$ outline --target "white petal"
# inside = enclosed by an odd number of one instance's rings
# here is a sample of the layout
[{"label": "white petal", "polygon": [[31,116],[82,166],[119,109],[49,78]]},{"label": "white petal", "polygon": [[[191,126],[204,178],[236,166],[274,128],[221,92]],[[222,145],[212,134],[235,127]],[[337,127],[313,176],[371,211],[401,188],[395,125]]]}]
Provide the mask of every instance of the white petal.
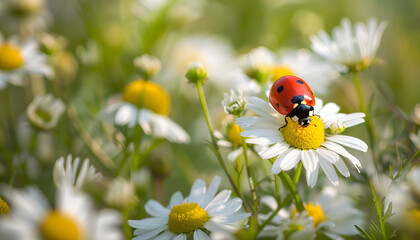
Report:
[{"label": "white petal", "polygon": [[153,229],[166,225],[168,221],[168,217],[164,218],[147,218],[139,220],[128,220],[128,223],[131,227],[143,229]]},{"label": "white petal", "polygon": [[210,216],[222,215],[225,216],[230,215],[234,213],[239,210],[242,206],[242,200],[239,198],[235,198],[225,203],[208,210],[209,217]]},{"label": "white petal", "polygon": [[146,233],[140,235],[133,239],[140,239],[138,240],[143,239],[154,239],[156,238],[154,237],[163,231],[167,229],[167,226],[164,226],[160,227]]},{"label": "white petal", "polygon": [[211,240],[202,230],[198,229],[199,230],[194,231],[193,238],[195,240]]},{"label": "white petal", "polygon": [[318,115],[323,119],[325,119],[327,116],[338,113],[340,109],[338,105],[334,103],[327,103],[323,108],[319,110],[320,111],[316,114]]},{"label": "white petal", "polygon": [[171,198],[170,202],[167,208],[171,209],[172,207],[183,203],[184,199],[181,193],[181,192],[177,191],[179,192],[174,193]]},{"label": "white petal", "polygon": [[232,162],[236,160],[239,156],[239,155],[243,153],[243,148],[240,147],[236,149],[228,154],[227,157],[228,161],[231,161]]},{"label": "white petal", "polygon": [[209,211],[215,207],[228,201],[230,197],[231,193],[231,191],[229,190],[224,190],[220,192],[219,192],[208,205],[205,209],[207,211]]},{"label": "white petal", "polygon": [[221,178],[219,176],[215,176],[209,186],[208,190],[206,191],[206,195],[204,201],[199,204],[202,208],[206,208],[215,195],[219,187],[221,182]]},{"label": "white petal", "polygon": [[276,144],[270,147],[269,148],[259,152],[260,157],[264,159],[269,159],[282,154],[288,149],[288,146],[284,144],[280,143],[276,143]]},{"label": "white petal", "polygon": [[339,182],[337,174],[334,168],[331,163],[327,160],[323,159],[323,157],[319,155],[320,159],[319,163],[322,169],[328,178],[333,184],[334,186],[338,186]]},{"label": "white petal", "polygon": [[300,159],[300,150],[290,148],[282,155],[278,156],[276,160],[273,164],[271,170],[272,174],[277,174],[281,171],[286,171],[291,169],[296,166]]},{"label": "white petal", "polygon": [[351,148],[364,152],[366,152],[368,148],[367,144],[361,140],[357,138],[349,136],[343,135],[333,135],[335,136],[325,137],[329,140],[347,147]]},{"label": "white petal", "polygon": [[345,177],[349,177],[350,175],[350,173],[346,165],[342,159],[340,157],[339,159],[334,165],[341,174]]},{"label": "white petal", "polygon": [[146,203],[145,208],[146,212],[150,215],[156,217],[164,217],[169,215],[170,211],[171,210],[167,209],[164,207],[158,202],[154,200],[150,200]]},{"label": "white petal", "polygon": [[325,141],[322,145],[327,148],[345,157],[350,160],[359,172],[361,171],[358,169],[362,167],[360,162],[357,158],[352,155],[345,149],[341,146],[335,143],[329,141]]},{"label": "white petal", "polygon": [[187,236],[184,234],[180,234],[178,235],[174,238],[172,239],[175,240],[187,240]]},{"label": "white petal", "polygon": [[153,239],[156,240],[167,240],[171,239],[171,237],[175,234],[169,231],[166,231],[162,233],[155,238]]},{"label": "white petal", "polygon": [[333,164],[337,162],[338,162],[339,158],[340,158],[338,154],[334,152],[329,150],[322,147],[320,147],[316,150],[319,155],[320,156],[324,159]]}]

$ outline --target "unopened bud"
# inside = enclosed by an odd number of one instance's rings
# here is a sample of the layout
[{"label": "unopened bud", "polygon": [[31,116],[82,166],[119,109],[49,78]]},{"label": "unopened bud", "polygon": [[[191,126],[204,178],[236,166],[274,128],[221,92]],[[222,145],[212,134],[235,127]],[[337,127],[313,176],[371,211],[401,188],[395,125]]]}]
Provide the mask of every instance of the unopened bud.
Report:
[{"label": "unopened bud", "polygon": [[139,74],[143,77],[147,79],[151,78],[150,77],[155,75],[160,71],[161,67],[161,63],[159,59],[157,57],[146,54],[143,54],[143,55],[134,59],[134,65]]},{"label": "unopened bud", "polygon": [[198,81],[202,81],[204,85],[206,78],[207,80],[207,70],[203,64],[199,62],[193,62],[188,65],[188,69],[186,75],[185,75],[188,80],[192,83],[197,83]]}]

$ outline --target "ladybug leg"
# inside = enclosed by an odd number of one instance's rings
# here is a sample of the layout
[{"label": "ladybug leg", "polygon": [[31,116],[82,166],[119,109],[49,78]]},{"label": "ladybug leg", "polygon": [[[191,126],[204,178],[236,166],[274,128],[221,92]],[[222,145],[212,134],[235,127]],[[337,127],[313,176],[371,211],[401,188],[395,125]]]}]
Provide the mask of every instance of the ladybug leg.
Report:
[{"label": "ladybug leg", "polygon": [[287,120],[287,116],[285,116],[285,123],[286,121],[285,125],[284,125],[278,129],[279,131],[283,128],[287,126],[288,122]]}]

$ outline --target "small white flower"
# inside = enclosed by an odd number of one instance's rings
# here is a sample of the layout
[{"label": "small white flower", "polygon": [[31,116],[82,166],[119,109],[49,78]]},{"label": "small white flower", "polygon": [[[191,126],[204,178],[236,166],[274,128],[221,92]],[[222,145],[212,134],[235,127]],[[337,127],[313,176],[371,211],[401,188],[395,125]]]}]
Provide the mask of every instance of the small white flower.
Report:
[{"label": "small white flower", "polygon": [[[342,236],[350,236],[358,233],[354,225],[363,226],[364,222],[362,212],[353,207],[353,202],[345,196],[338,194],[332,187],[327,187],[314,200],[305,205],[305,211],[299,214],[295,212],[295,209],[281,209],[271,222],[271,225],[267,225],[261,234],[276,233],[283,238],[286,231],[295,230],[291,239],[314,239],[317,233],[321,233],[332,239],[342,239]],[[277,202],[272,196],[262,197],[262,202],[274,211],[277,207]],[[267,218],[267,215],[261,213],[260,218],[262,221]]]},{"label": "small white flower", "polygon": [[332,122],[328,129],[331,132],[328,132],[332,135],[336,135],[342,133],[345,129],[346,128],[341,118],[339,118]]},{"label": "small white flower", "polygon": [[[105,120],[111,120],[115,125],[122,126],[134,127],[138,124],[147,135],[151,135],[158,138],[164,138],[171,142],[182,143],[188,143],[191,139],[184,129],[174,122],[167,116],[170,110],[170,99],[168,94],[158,85],[149,81],[139,80],[135,80],[126,87],[123,94],[123,101],[109,105],[100,113],[99,117]],[[142,102],[139,98],[143,95]]]},{"label": "small white flower", "polygon": [[156,57],[148,54],[144,54],[139,57],[134,58],[134,65],[139,72],[141,74],[148,78],[151,76],[155,75],[159,72],[161,68],[161,64],[160,60]]},{"label": "small white flower", "polygon": [[226,93],[224,93],[224,99],[222,100],[222,104],[223,108],[226,113],[239,116],[245,108],[245,99],[243,95],[243,91],[240,89],[235,90],[237,91],[232,90],[231,89],[230,94]]},{"label": "small white flower", "polygon": [[128,224],[137,229],[134,231],[135,239],[158,239],[167,240],[171,239],[186,240],[188,236],[192,236],[193,240],[206,239],[210,239],[205,231],[212,232],[223,231],[232,232],[241,228],[246,218],[250,217],[250,213],[235,213],[242,208],[242,199],[236,198],[229,200],[231,191],[225,190],[216,195],[219,186],[221,181],[221,177],[215,177],[207,189],[204,181],[200,179],[196,180],[193,185],[189,196],[184,199],[180,191],[172,195],[169,205],[165,207],[155,200],[149,200],[145,206],[145,210],[153,217],[140,220],[129,220]]},{"label": "small white flower", "polygon": [[48,77],[52,76],[53,73],[51,69],[47,64],[47,56],[39,52],[38,47],[38,41],[31,39],[21,44],[20,44],[19,40],[15,37],[8,40],[3,39],[1,32],[0,35],[0,90],[6,87],[8,83],[16,85],[22,85],[24,77],[29,74],[40,74]]},{"label": "small white flower", "polygon": [[85,184],[100,181],[102,178],[102,174],[96,171],[95,166],[91,165],[89,159],[85,159],[79,170],[80,157],[73,160],[72,156],[69,154],[66,159],[64,157],[60,157],[56,162],[54,166],[53,173],[54,182],[59,189],[66,186],[70,186],[76,189],[82,189]]},{"label": "small white flower", "polygon": [[249,78],[256,80],[261,83],[266,81],[268,76],[270,76],[274,65],[275,58],[273,53],[269,50],[264,47],[260,47],[253,49],[248,53],[239,57],[239,63],[242,68]]},{"label": "small white flower", "polygon": [[366,26],[364,23],[356,23],[353,30],[350,21],[346,18],[341,21],[341,26],[334,28],[332,32],[332,40],[324,30],[322,30],[316,35],[311,35],[312,49],[319,55],[329,60],[346,66],[352,71],[360,71],[370,66],[375,56],[381,40],[384,31],[387,25],[386,21],[382,21],[379,25],[375,18],[370,18]]},{"label": "small white flower", "polygon": [[330,64],[323,61],[317,56],[306,49],[301,49],[299,50],[286,51],[275,63],[273,70],[273,81],[275,81],[281,77],[288,75],[293,75],[305,79],[312,88],[313,91],[319,93],[325,93],[327,88],[327,84],[331,81],[338,78],[340,76],[339,71],[343,73],[346,69],[342,67],[338,66],[333,66]]},{"label": "small white flower", "polygon": [[119,177],[118,177],[111,182],[108,188],[107,192],[105,196],[105,202],[111,206],[119,208],[124,209],[131,206],[136,200],[135,186],[133,182],[130,182],[123,178]]},{"label": "small white flower", "polygon": [[45,130],[49,130],[57,126],[58,121],[65,110],[65,105],[60,99],[56,98],[56,99],[50,94],[43,96],[37,96],[28,106],[26,112],[28,118],[32,125],[38,128]]},{"label": "small white flower", "polygon": [[347,158],[355,166],[358,171],[361,166],[360,161],[346,150],[343,146],[366,152],[369,147],[362,141],[354,137],[342,135],[327,135],[324,130],[329,128],[333,122],[340,118],[346,128],[351,127],[364,122],[365,113],[356,113],[348,114],[338,113],[339,107],[333,103],[329,103],[322,107],[322,99],[316,99],[316,103],[314,109],[315,116],[311,117],[311,123],[305,127],[299,125],[298,122],[294,122],[289,118],[286,126],[285,117],[272,108],[271,104],[261,99],[255,97],[251,97],[247,105],[249,109],[258,114],[256,117],[242,117],[236,119],[236,124],[245,130],[240,134],[244,137],[248,137],[247,143],[270,146],[270,147],[258,153],[264,159],[276,158],[271,170],[273,174],[277,174],[282,171],[287,171],[295,167],[301,160],[306,171],[306,179],[309,186],[313,187],[318,179],[319,166],[324,171],[328,178],[334,185],[338,185],[338,177],[334,168],[334,165],[344,177],[349,177],[350,173],[346,165],[340,156]]},{"label": "small white flower", "polygon": [[[231,161],[235,161],[243,152],[242,141],[242,137],[239,133],[243,130],[237,125],[236,125],[232,116],[229,116],[228,118],[223,121],[222,122],[222,127],[221,128],[222,132],[218,131],[215,131],[214,134],[217,139],[217,144],[221,147],[225,148],[229,148],[231,150],[229,154],[227,156],[227,160]],[[252,150],[248,149],[248,154],[251,154]]]},{"label": "small white flower", "polygon": [[0,233],[3,238],[11,240],[32,240],[55,239],[73,239],[96,240],[110,239],[111,240],[120,240],[125,237],[120,229],[121,216],[116,211],[108,209],[104,209],[98,212],[93,209],[91,200],[88,196],[69,187],[65,187],[58,190],[56,194],[54,207],[51,208],[48,201],[38,189],[33,187],[28,187],[23,190],[17,190],[6,188],[5,196],[10,204],[11,211],[9,217],[0,219]]}]

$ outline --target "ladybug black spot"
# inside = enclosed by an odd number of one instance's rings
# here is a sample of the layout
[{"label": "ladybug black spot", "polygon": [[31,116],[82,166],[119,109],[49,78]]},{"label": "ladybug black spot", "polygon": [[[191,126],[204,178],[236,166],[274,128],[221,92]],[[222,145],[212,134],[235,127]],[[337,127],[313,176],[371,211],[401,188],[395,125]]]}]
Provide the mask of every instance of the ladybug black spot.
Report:
[{"label": "ladybug black spot", "polygon": [[298,96],[294,96],[291,100],[292,103],[296,103],[300,104],[304,99],[305,98],[301,95],[296,95]]},{"label": "ladybug black spot", "polygon": [[283,86],[279,86],[281,87],[278,87],[277,92],[279,93],[283,91],[284,87]]},{"label": "ladybug black spot", "polygon": [[279,108],[279,103],[276,103],[276,107]]},{"label": "ladybug black spot", "polygon": [[295,81],[300,84],[304,84],[304,82],[300,80]]}]

